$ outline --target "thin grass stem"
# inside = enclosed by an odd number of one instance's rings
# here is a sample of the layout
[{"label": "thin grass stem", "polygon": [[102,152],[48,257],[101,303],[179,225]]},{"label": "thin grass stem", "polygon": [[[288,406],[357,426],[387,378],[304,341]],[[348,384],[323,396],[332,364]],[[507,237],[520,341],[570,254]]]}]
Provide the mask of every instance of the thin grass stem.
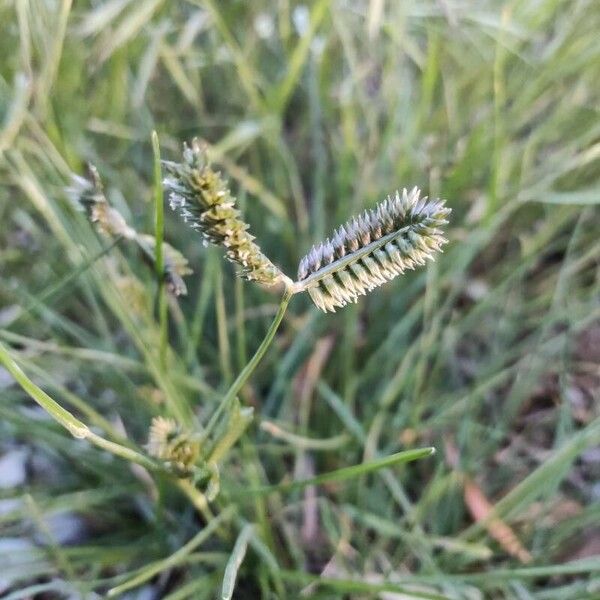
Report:
[{"label": "thin grass stem", "polygon": [[294,293],[294,289],[291,285],[287,285],[283,295],[277,312],[263,340],[255,353],[231,386],[212,416],[203,434],[202,439],[206,439],[217,423],[220,417],[233,401],[248,379],[254,371],[274,339],[277,330],[286,312],[290,300]]},{"label": "thin grass stem", "polygon": [[231,506],[226,509],[218,516],[210,521],[207,526],[202,529],[191,539],[174,553],[165,559],[157,561],[146,566],[139,574],[125,582],[109,590],[107,596],[110,598],[116,597],[128,590],[139,586],[158,574],[179,564],[196,548],[209,539],[212,534],[216,532],[220,525],[229,520],[233,515],[235,511],[235,507]]},{"label": "thin grass stem", "polygon": [[155,253],[155,263],[157,283],[157,293],[160,337],[159,348],[159,357],[161,368],[165,370],[166,366],[168,331],[168,325],[167,300],[164,275],[163,241],[164,233],[164,205],[160,149],[157,132],[153,130],[152,137],[154,184],[154,197]]},{"label": "thin grass stem", "polygon": [[227,309],[225,299],[222,265],[219,262],[215,271],[215,309],[216,315],[219,355],[221,371],[225,384],[230,384],[232,379],[231,354],[229,339],[227,331]]},{"label": "thin grass stem", "polygon": [[17,382],[32,399],[36,402],[55,420],[72,434],[76,439],[85,439],[97,446],[117,456],[138,464],[150,470],[167,472],[162,464],[135,450],[105,439],[91,431],[86,425],[61,406],[33,382],[24,372],[12,357],[4,345],[0,343],[0,361]]}]

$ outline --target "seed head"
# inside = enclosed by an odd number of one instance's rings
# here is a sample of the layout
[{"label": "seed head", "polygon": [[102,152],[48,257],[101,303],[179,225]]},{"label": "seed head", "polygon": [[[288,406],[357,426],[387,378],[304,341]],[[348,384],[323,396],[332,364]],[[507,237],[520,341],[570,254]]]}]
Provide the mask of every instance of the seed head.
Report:
[{"label": "seed head", "polygon": [[117,237],[121,236],[128,239],[134,239],[136,235],[135,230],[128,226],[122,215],[115,209],[111,207],[106,198],[101,180],[97,170],[93,165],[87,164],[88,178],[73,175],[71,187],[67,188],[67,193],[75,207],[80,210],[84,210],[91,222],[95,224],[100,232],[110,237]]},{"label": "seed head", "polygon": [[160,416],[153,418],[149,432],[148,442],[146,447],[149,454],[154,457],[167,462],[171,463],[180,470],[185,471],[189,470],[197,460],[199,452],[199,446],[197,442],[191,440],[190,435],[181,429],[173,419]]},{"label": "seed head", "polygon": [[[124,217],[114,208],[110,205],[104,193],[103,185],[97,170],[93,165],[88,164],[88,178],[74,175],[72,179],[72,184],[66,191],[76,209],[84,211],[99,232],[108,237],[115,238],[121,237],[134,241],[142,252],[143,257],[152,267],[155,259],[155,247],[156,241],[153,236],[140,233],[128,225]],[[177,250],[167,243],[163,242],[164,277],[169,291],[176,295],[185,295],[187,290],[183,277],[194,272],[189,268],[187,259]]]},{"label": "seed head", "polygon": [[443,200],[430,200],[426,197],[420,198],[420,190],[415,187],[411,192],[403,191],[387,198],[375,208],[364,212],[338,228],[329,239],[313,247],[299,263],[297,289],[308,291],[314,303],[322,310],[335,312],[335,308],[357,301],[358,296],[366,293],[410,269],[424,264],[448,241],[443,237],[441,227],[448,222],[446,218],[451,211],[445,206]]},{"label": "seed head", "polygon": [[200,232],[206,242],[225,248],[227,258],[241,267],[241,277],[250,280],[254,280],[267,285],[272,285],[283,278],[281,271],[263,254],[258,245],[254,243],[254,238],[248,231],[249,225],[242,220],[240,212],[235,204],[235,200],[220,173],[212,169],[207,159],[206,152],[195,138],[191,147],[184,144],[183,159],[181,163],[166,161],[164,163],[168,175],[164,182],[166,188],[169,192],[170,207],[177,211],[190,226]]}]

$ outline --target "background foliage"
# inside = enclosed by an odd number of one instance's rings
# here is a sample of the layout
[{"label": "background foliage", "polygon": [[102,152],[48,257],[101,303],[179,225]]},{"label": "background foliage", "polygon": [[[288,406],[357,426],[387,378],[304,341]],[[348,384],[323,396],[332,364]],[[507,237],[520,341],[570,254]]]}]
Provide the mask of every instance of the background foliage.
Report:
[{"label": "background foliage", "polygon": [[[165,238],[186,255],[195,273],[187,278],[189,296],[170,300],[169,369],[156,366],[160,329],[154,312],[154,277],[134,248],[123,243],[99,257],[108,245],[70,205],[63,189],[89,159],[102,174],[110,201],[140,230],[153,232],[151,131],[158,130],[164,158],[178,158],[182,141],[197,135],[208,141],[212,155],[229,178],[261,247],[292,277],[300,256],[341,222],[399,187],[419,185],[430,195],[445,197],[453,210],[445,254],[424,270],[406,275],[335,315],[318,314],[307,298],[294,299],[273,347],[241,397],[257,418],[221,468],[221,490],[210,526],[170,483],[67,435],[0,369],[0,593],[10,597],[92,597],[124,583],[130,598],[213,598],[250,544],[237,574],[236,598],[342,598],[592,598],[599,594],[600,354],[600,86],[600,5],[594,0],[453,1],[317,0],[311,3],[278,2],[1,0],[0,5],[0,340],[32,379],[97,431],[145,444],[151,419],[173,402],[206,418],[261,340],[278,304],[277,293],[235,279],[218,251],[206,248],[173,214],[167,214]],[[249,495],[245,490],[361,464],[367,465],[345,480]],[[376,470],[373,460],[406,449],[431,445],[438,454],[404,466]]]}]

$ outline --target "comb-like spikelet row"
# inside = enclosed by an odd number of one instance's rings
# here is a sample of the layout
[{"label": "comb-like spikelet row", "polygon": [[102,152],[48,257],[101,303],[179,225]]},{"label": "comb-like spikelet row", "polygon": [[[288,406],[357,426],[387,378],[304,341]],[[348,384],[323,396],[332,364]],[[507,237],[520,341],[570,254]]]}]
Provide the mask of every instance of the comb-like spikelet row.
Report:
[{"label": "comb-like spikelet row", "polygon": [[441,228],[447,222],[446,218],[452,210],[444,206],[444,200],[430,200],[426,197],[421,198],[419,189],[415,187],[410,193],[405,189],[386,199],[375,208],[364,212],[336,230],[331,238],[316,246],[300,261],[296,286],[303,290],[307,290],[317,307],[326,312],[356,301],[358,297],[403,273],[425,263],[447,241],[443,236]]},{"label": "comb-like spikelet row", "polygon": [[167,189],[170,193],[170,205],[173,210],[178,210],[186,222],[201,233],[205,241],[225,248],[227,259],[241,266],[241,276],[249,280],[254,280],[267,285],[272,285],[282,278],[282,273],[261,251],[258,245],[254,243],[254,237],[248,231],[249,225],[242,220],[240,212],[235,205],[235,200],[219,172],[212,170],[205,153],[195,139],[190,147],[184,144],[183,163],[164,162],[168,175],[164,182]]}]

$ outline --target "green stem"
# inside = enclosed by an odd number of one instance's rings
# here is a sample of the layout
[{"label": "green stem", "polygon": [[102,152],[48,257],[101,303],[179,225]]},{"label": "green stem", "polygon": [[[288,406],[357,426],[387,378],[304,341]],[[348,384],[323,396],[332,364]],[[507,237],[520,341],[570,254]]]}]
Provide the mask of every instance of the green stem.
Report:
[{"label": "green stem", "polygon": [[165,471],[164,467],[159,463],[139,452],[103,438],[90,430],[84,423],[80,421],[72,414],[61,406],[33,382],[27,376],[11,356],[5,346],[0,343],[0,361],[21,387],[53,418],[70,432],[75,438],[88,440],[95,445],[120,457],[143,466],[148,469],[156,471]]},{"label": "green stem", "polygon": [[152,143],[154,163],[154,190],[155,212],[155,262],[156,274],[158,285],[158,306],[159,316],[160,338],[159,354],[161,367],[164,371],[166,367],[167,341],[168,324],[167,319],[167,299],[165,287],[163,246],[164,224],[164,204],[160,152],[159,142],[157,133],[153,130],[152,135]]},{"label": "green stem", "polygon": [[219,418],[235,398],[244,385],[256,368],[274,339],[277,330],[286,312],[290,300],[295,292],[291,285],[287,285],[283,295],[277,312],[263,340],[253,356],[240,373],[223,398],[211,418],[202,436],[202,441],[206,439],[218,421]]},{"label": "green stem", "polygon": [[222,376],[226,384],[230,384],[232,379],[231,354],[227,329],[227,314],[221,264],[219,263],[216,270],[215,293],[215,305],[217,325],[218,342]]},{"label": "green stem", "polygon": [[242,368],[247,362],[246,347],[246,339],[244,315],[244,283],[242,279],[238,277],[235,280],[235,306],[236,336],[237,350],[238,368]]},{"label": "green stem", "polygon": [[235,506],[230,506],[216,517],[212,518],[199,532],[184,545],[171,555],[165,559],[159,560],[149,564],[145,567],[135,576],[121,584],[109,590],[107,597],[111,598],[119,596],[128,590],[139,586],[165,570],[175,567],[200,545],[209,539],[212,534],[218,531],[219,527],[230,519],[234,514],[235,510]]}]

